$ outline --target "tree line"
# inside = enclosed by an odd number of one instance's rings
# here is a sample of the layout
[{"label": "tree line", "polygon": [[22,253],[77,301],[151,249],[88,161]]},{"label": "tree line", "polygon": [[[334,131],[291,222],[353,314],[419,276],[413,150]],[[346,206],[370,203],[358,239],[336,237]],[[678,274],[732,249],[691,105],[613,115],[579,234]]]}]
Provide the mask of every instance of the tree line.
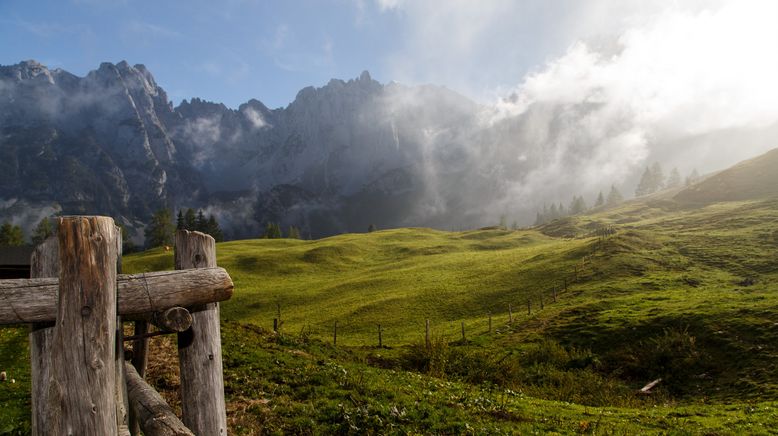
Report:
[{"label": "tree line", "polygon": [[[534,225],[541,225],[563,217],[582,214],[591,209],[587,204],[583,196],[573,196],[573,197],[568,207],[561,203],[552,203],[550,207],[545,203],[542,210],[537,211],[536,218]],[[594,208],[605,206],[614,206],[620,204],[624,199],[620,191],[613,184],[606,198],[601,190],[593,204]]]},{"label": "tree line", "polygon": [[[26,241],[23,229],[19,226],[6,221],[0,227],[0,247],[7,246],[20,246],[25,245]],[[44,217],[36,226],[33,231],[31,237],[31,243],[35,245],[39,244],[55,233],[55,229],[51,221],[48,217]]]},{"label": "tree line", "polygon": [[652,194],[663,189],[675,188],[683,185],[688,186],[696,182],[700,177],[696,169],[693,169],[691,173],[682,181],[678,169],[674,167],[666,177],[660,164],[656,161],[653,165],[646,167],[635,190],[635,197]]},{"label": "tree line", "polygon": [[224,240],[223,232],[214,215],[210,215],[206,218],[205,214],[201,209],[196,212],[192,208],[180,209],[177,215],[175,226],[173,223],[171,209],[163,208],[154,213],[144,233],[145,239],[145,244],[147,248],[173,245],[174,234],[176,230],[182,230],[197,231],[211,235],[218,243]]}]

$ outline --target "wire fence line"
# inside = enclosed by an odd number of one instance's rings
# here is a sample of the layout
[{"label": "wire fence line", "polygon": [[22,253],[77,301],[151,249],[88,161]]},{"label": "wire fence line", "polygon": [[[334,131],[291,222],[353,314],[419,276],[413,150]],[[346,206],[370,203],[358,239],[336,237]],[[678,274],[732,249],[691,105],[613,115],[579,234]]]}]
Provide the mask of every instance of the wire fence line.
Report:
[{"label": "wire fence line", "polygon": [[569,293],[573,285],[580,283],[582,279],[591,278],[597,271],[593,260],[595,255],[603,249],[605,241],[615,234],[615,229],[611,226],[598,229],[592,234],[597,238],[571,268],[553,278],[552,283],[541,291],[524,295],[503,306],[494,305],[477,318],[440,319],[435,317],[419,318],[402,323],[407,328],[397,328],[397,322],[377,321],[371,324],[348,316],[329,321],[324,321],[297,323],[295,327],[285,328],[282,317],[281,305],[277,303],[275,316],[272,320],[273,331],[280,335],[296,335],[300,337],[314,337],[337,346],[354,346],[383,347],[388,348],[428,342],[430,334],[437,340],[443,340],[450,343],[466,343],[472,339],[486,335],[507,333],[520,323],[532,320],[548,306],[552,306]]}]

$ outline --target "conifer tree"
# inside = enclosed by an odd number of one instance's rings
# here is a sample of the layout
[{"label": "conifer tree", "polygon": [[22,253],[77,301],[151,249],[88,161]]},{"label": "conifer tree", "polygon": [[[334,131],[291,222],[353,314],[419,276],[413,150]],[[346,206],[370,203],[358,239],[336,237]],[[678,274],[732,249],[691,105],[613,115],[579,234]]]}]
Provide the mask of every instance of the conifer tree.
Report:
[{"label": "conifer tree", "polygon": [[177,217],[176,226],[176,230],[185,230],[186,228],[183,212],[180,208]]},{"label": "conifer tree", "polygon": [[574,196],[569,208],[569,215],[575,215],[583,213],[586,211],[587,207],[584,200],[582,196]]},{"label": "conifer tree", "polygon": [[19,246],[24,245],[24,235],[21,227],[17,225],[13,225],[9,222],[5,222],[0,228],[0,246]]},{"label": "conifer tree", "polygon": [[653,185],[652,176],[652,172],[647,166],[643,173],[635,191],[635,196],[638,197],[650,194]]},{"label": "conifer tree", "polygon": [[40,244],[48,238],[54,234],[54,230],[50,220],[45,216],[37,225],[34,230],[31,238],[34,245]]},{"label": "conifer tree", "polygon": [[196,216],[195,212],[192,208],[188,208],[185,214],[184,219],[184,225],[183,229],[193,231],[196,229]]},{"label": "conifer tree", "polygon": [[605,200],[602,191],[600,191],[596,200],[594,207],[599,207],[604,205],[605,204]]},{"label": "conifer tree", "polygon": [[699,179],[699,174],[696,168],[692,170],[692,172],[686,177],[685,182],[685,186],[689,186],[694,183]]},{"label": "conifer tree", "polygon": [[195,218],[194,230],[202,232],[207,232],[207,225],[208,223],[202,210],[200,209],[197,213],[196,220]]},{"label": "conifer tree", "polygon": [[612,184],[606,203],[609,206],[613,206],[619,204],[623,201],[623,197],[619,190]]},{"label": "conifer tree", "polygon": [[154,214],[150,223],[145,230],[146,245],[148,248],[171,245],[173,240],[173,234],[175,229],[172,220],[170,209],[160,209]]},{"label": "conifer tree", "polygon": [[651,168],[651,193],[656,192],[665,188],[665,179],[662,168],[659,162],[655,162]]},{"label": "conifer tree", "polygon": [[213,215],[209,215],[209,217],[206,223],[204,234],[205,232],[214,238],[216,242],[222,242],[224,239],[223,233],[218,223]]},{"label": "conifer tree", "polygon": [[675,166],[671,171],[668,178],[666,185],[667,188],[673,188],[677,187],[681,185],[681,177],[679,172],[677,168]]},{"label": "conifer tree", "polygon": [[289,229],[288,234],[288,238],[293,239],[301,239],[300,232],[298,228],[294,226],[290,226]]},{"label": "conifer tree", "polygon": [[279,224],[271,222],[267,222],[265,233],[262,238],[269,239],[275,239],[282,238],[282,233]]},{"label": "conifer tree", "polygon": [[542,216],[540,211],[539,211],[537,212],[536,213],[536,219],[534,223],[535,226],[537,226],[541,225],[545,223],[545,218]]},{"label": "conifer tree", "polygon": [[370,224],[367,229],[368,233],[370,233],[376,231],[377,229],[375,225],[376,224]]}]

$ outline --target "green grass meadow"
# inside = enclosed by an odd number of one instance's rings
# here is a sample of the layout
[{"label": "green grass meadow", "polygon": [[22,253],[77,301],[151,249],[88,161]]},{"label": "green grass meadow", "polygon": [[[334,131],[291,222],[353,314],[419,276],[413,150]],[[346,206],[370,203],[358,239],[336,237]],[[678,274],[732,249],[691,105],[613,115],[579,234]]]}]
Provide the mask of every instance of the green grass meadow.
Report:
[{"label": "green grass meadow", "polygon": [[[778,210],[778,200],[768,199],[692,206],[657,196],[528,229],[512,230],[494,228],[461,232],[408,228],[344,235],[313,241],[283,239],[235,241],[217,244],[218,264],[228,270],[235,283],[234,298],[222,304],[225,379],[229,418],[234,434],[430,434],[778,434]],[[0,383],[0,434],[23,434],[29,425],[29,368],[24,329],[1,329],[0,334],[0,366],[16,374],[17,384]],[[173,252],[152,251],[124,256],[123,267],[128,273],[173,269]],[[175,382],[162,375],[151,379],[160,390],[175,391]],[[636,395],[637,390],[656,378],[663,378],[651,395]],[[427,349],[424,340],[426,319],[432,326],[432,345]],[[271,331],[280,310],[280,335]],[[332,344],[335,322],[338,327],[337,347]],[[382,348],[378,347],[378,325],[382,327]],[[607,227],[615,233],[600,236]]]}]

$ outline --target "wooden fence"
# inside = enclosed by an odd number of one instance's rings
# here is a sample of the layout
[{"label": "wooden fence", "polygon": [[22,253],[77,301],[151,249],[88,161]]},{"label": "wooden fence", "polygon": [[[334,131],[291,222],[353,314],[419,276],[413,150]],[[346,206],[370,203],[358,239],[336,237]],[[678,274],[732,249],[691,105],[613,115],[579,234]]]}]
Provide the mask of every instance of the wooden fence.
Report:
[{"label": "wooden fence", "polygon": [[[0,280],[0,324],[31,323],[30,341],[32,384],[32,431],[34,435],[139,435],[141,430],[147,435],[227,435],[218,302],[231,298],[233,282],[224,269],[216,267],[215,242],[210,236],[198,232],[180,231],[176,234],[175,271],[129,275],[121,274],[121,233],[110,217],[59,217],[57,235],[37,247],[32,254],[31,279]],[[143,380],[147,357],[148,337],[167,333],[177,333],[181,382],[182,418],[178,418],[157,392]],[[124,322],[134,322],[134,335],[124,338]],[[124,343],[132,342],[132,350],[125,350]],[[157,331],[149,333],[150,325],[157,326]]]}]

